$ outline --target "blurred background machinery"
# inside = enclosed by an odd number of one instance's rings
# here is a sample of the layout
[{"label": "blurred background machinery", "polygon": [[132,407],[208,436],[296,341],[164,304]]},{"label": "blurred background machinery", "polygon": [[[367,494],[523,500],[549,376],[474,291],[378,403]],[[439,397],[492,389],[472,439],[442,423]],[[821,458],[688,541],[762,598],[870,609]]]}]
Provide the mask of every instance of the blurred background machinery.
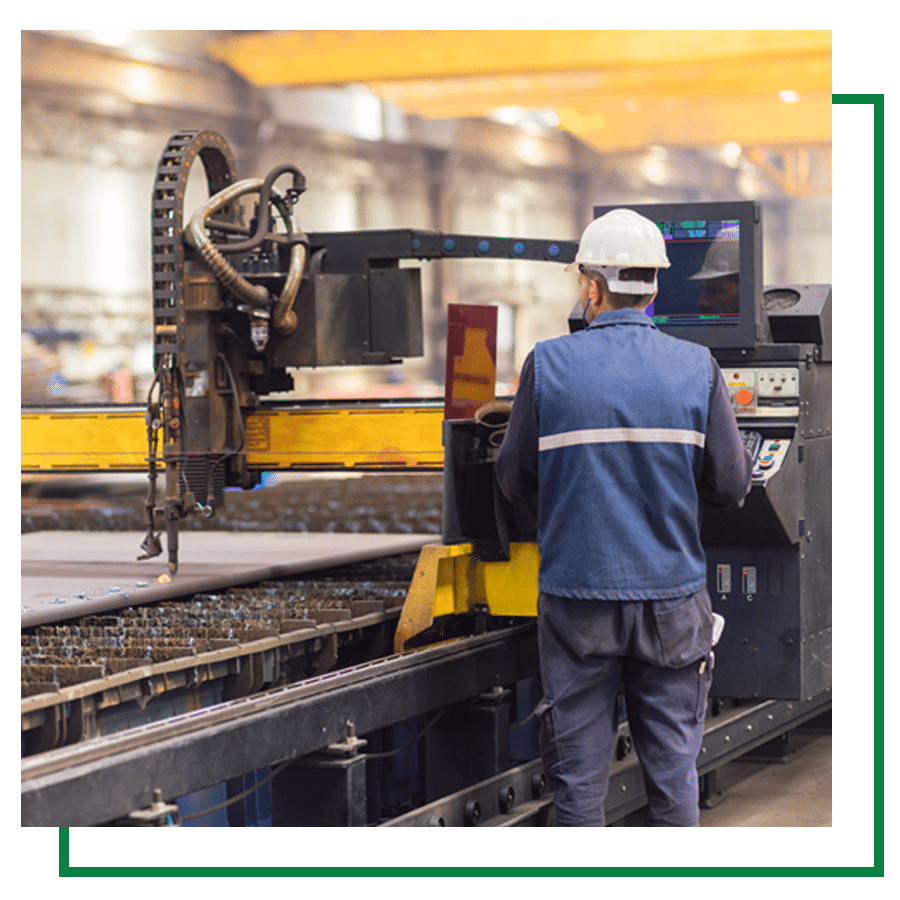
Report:
[{"label": "blurred background machinery", "polygon": [[[765,283],[831,281],[831,32],[423,32],[368,32],[76,32],[22,32],[22,330],[55,357],[40,385],[23,378],[23,390],[49,392],[54,403],[105,402],[144,395],[154,372],[148,297],[151,263],[145,228],[151,214],[150,184],[165,141],[179,130],[200,125],[228,137],[239,173],[261,177],[286,160],[300,167],[308,183],[302,206],[302,228],[323,232],[398,228],[575,239],[590,218],[593,204],[754,199],[765,208]],[[424,355],[380,372],[319,367],[295,377],[296,397],[441,395],[447,303],[461,301],[498,307],[498,393],[512,385],[525,354],[536,340],[555,334],[571,305],[571,281],[552,267],[498,260],[440,263],[423,270]],[[187,205],[192,212],[208,194],[201,172],[189,179]]]}]

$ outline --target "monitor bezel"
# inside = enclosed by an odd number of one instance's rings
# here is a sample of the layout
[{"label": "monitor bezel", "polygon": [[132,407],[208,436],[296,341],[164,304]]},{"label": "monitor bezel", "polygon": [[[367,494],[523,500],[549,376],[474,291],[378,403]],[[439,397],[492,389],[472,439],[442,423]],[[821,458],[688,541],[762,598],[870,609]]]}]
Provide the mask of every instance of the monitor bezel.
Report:
[{"label": "monitor bezel", "polygon": [[612,210],[624,208],[630,209],[657,223],[663,221],[682,221],[696,219],[736,219],[739,223],[739,263],[740,267],[739,320],[738,325],[697,325],[669,326],[657,323],[656,327],[665,333],[714,349],[754,350],[762,340],[762,234],[761,205],[756,201],[710,201],[702,202],[680,201],[667,203],[606,205],[593,207],[593,215],[597,218]]}]

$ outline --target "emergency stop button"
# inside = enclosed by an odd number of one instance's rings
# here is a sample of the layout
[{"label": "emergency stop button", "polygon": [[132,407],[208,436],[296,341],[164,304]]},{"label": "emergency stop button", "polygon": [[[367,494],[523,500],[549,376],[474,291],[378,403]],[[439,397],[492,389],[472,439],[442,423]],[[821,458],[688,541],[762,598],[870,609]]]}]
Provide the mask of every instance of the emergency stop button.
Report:
[{"label": "emergency stop button", "polygon": [[753,392],[746,388],[741,388],[735,395],[735,401],[742,406],[748,406],[754,401]]}]

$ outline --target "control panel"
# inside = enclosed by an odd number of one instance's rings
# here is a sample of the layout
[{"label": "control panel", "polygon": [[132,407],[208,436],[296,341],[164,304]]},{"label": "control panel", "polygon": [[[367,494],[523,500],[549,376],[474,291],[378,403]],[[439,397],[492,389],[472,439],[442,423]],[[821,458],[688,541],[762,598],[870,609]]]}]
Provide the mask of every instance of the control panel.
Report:
[{"label": "control panel", "polygon": [[745,449],[752,460],[751,481],[755,484],[763,484],[777,472],[781,469],[792,440],[782,437],[766,437],[756,431],[748,430],[741,430],[741,435]]},{"label": "control panel", "polygon": [[707,585],[714,611],[726,620],[716,652],[717,662],[711,697],[753,699],[808,699],[831,687],[831,551],[831,418],[830,287],[821,291],[821,302],[813,300],[811,286],[801,286],[789,293],[780,289],[766,299],[772,343],[761,341],[754,350],[713,349],[750,463],[751,488],[740,506],[703,507],[700,532],[707,563]]},{"label": "control panel", "polygon": [[762,442],[762,436],[758,431],[745,430],[741,430],[740,433],[743,441],[744,447],[751,460],[755,460]]},{"label": "control panel", "polygon": [[736,417],[758,416],[771,417],[797,417],[799,413],[799,370],[795,367],[774,367],[728,368],[722,367],[722,372]]},{"label": "control panel", "polygon": [[751,477],[753,482],[764,482],[780,469],[784,461],[790,443],[788,439],[780,438],[766,439],[763,446],[754,461]]}]

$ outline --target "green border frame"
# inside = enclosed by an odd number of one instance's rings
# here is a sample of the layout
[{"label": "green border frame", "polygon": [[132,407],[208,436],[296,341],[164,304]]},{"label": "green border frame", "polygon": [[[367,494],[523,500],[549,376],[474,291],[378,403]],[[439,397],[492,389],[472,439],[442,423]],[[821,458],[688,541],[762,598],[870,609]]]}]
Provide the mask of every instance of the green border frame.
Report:
[{"label": "green border frame", "polygon": [[[328,880],[335,878],[452,878],[469,877],[538,878],[702,877],[706,878],[811,877],[884,877],[884,796],[873,792],[872,827],[859,821],[855,828],[872,835],[871,864],[841,865],[832,834],[821,833],[822,858],[814,864],[715,865],[716,852],[710,854],[711,866],[692,863],[697,847],[685,842],[686,833],[667,832],[664,845],[660,844],[659,832],[642,835],[650,860],[659,851],[659,865],[584,865],[584,860],[621,846],[622,833],[606,831],[605,847],[584,845],[582,832],[561,845],[562,830],[538,835],[526,829],[486,835],[478,829],[466,830],[448,843],[439,829],[384,830],[364,829],[364,848],[356,837],[344,844],[352,865],[333,862],[334,850],[327,845],[334,831],[310,829],[290,829],[291,840],[312,850],[322,864],[277,865],[275,847],[262,845],[260,832],[243,831],[238,839],[225,828],[215,834],[215,845],[222,853],[239,847],[237,858],[258,859],[260,864],[229,867],[191,863],[190,858],[200,848],[184,830],[156,830],[154,835],[136,836],[140,829],[102,831],[102,857],[133,859],[136,845],[140,856],[149,848],[162,865],[78,865],[72,858],[92,843],[84,829],[58,829],[60,878],[297,877]],[[871,161],[873,234],[881,234],[884,217],[884,94],[838,94],[833,98],[839,120],[844,109],[869,113],[870,135],[856,124],[856,151],[871,137],[873,148]],[[874,785],[884,776],[884,719],[877,713],[884,708],[884,643],[872,643],[873,769]],[[884,246],[877,243],[870,250],[872,266],[873,324],[884,321]],[[884,620],[884,545],[876,540],[871,542],[874,575],[872,625]],[[873,341],[874,410],[884,409],[884,346],[875,332],[861,335],[863,342]],[[876,487],[884,470],[884,422],[875,415],[873,477]],[[881,533],[885,509],[883,492],[874,491],[873,526],[876,535]],[[871,199],[862,175],[856,183],[856,198],[864,208]],[[680,847],[684,849],[683,864],[676,868],[665,858]],[[722,846],[721,834],[706,833],[709,844]],[[837,342],[840,360],[849,349],[840,336]],[[159,834],[181,834],[180,847]],[[866,294],[870,285],[857,282],[854,287]],[[454,860],[467,861],[463,864],[448,863],[448,849]],[[847,692],[836,689],[836,698],[847,699]],[[846,724],[848,718],[838,709],[838,719]],[[853,359],[861,351],[852,346]],[[184,863],[171,864],[180,857]]]}]

